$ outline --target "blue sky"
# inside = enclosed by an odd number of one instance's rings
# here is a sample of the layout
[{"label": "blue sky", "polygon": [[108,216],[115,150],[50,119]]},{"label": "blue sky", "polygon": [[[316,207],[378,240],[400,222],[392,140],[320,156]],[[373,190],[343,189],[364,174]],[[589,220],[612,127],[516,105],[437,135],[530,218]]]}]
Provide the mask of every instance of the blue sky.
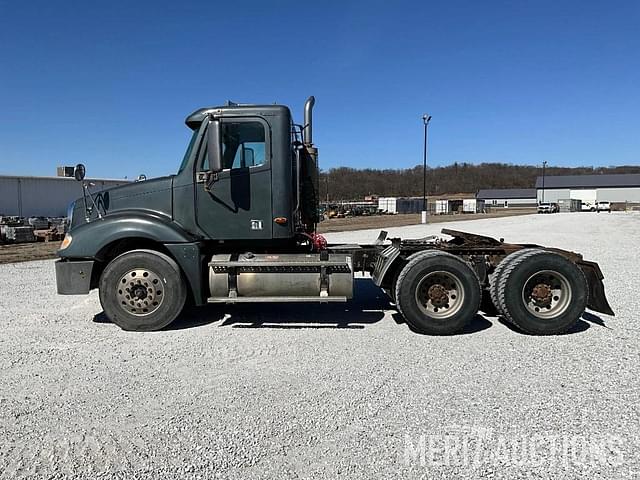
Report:
[{"label": "blue sky", "polygon": [[229,99],[240,102],[288,104],[299,122],[304,99],[311,94],[317,96],[314,138],[319,147],[321,168],[339,167],[406,168],[422,162],[422,113],[431,113],[429,164],[497,162],[561,165],[640,165],[640,3],[635,1],[435,2],[426,1],[308,2],[263,1],[207,2],[140,2],[0,1],[0,174],[53,175],[56,165],[86,163],[89,176],[115,177],[156,176],[176,171],[190,135],[183,122],[186,115],[198,107],[220,104]]}]

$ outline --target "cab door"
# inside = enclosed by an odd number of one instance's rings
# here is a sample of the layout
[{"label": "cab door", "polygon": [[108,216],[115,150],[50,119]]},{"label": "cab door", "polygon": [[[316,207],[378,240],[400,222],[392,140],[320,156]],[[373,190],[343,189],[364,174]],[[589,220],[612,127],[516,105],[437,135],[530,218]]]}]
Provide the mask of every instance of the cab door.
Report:
[{"label": "cab door", "polygon": [[206,152],[206,145],[201,149],[196,176],[196,221],[200,229],[211,239],[230,240],[272,239],[271,144],[269,124],[261,117],[222,117],[221,122],[221,133],[223,169],[218,175],[217,181],[211,183],[207,191],[205,177],[209,169]]}]

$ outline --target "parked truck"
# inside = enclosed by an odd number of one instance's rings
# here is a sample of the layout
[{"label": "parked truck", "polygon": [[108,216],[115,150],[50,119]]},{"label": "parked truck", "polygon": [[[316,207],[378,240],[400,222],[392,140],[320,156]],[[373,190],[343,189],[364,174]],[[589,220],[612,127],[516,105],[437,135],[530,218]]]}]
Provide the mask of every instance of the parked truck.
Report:
[{"label": "parked truck", "polygon": [[93,193],[84,179],[84,166],[78,165],[74,174],[83,186],[83,196],[69,207],[69,230],[62,243],[55,269],[59,294],[86,294],[97,287],[106,317],[125,330],[148,331],[161,329],[177,318],[187,302],[195,305],[280,302],[316,303],[347,302],[353,295],[353,278],[356,271],[370,275],[371,281],[386,292],[413,330],[428,334],[450,334],[459,331],[476,315],[484,295],[507,321],[532,334],[558,334],[574,326],[586,308],[613,315],[605,295],[599,266],[572,252],[535,245],[506,243],[492,238],[444,229],[447,238],[387,239],[384,231],[372,244],[330,244],[315,231],[318,220],[318,151],[313,142],[312,113],[315,99],[311,96],[304,105],[304,124],[294,124],[288,107],[280,105],[228,105],[197,110],[185,119],[192,135],[177,174],[138,182]]}]

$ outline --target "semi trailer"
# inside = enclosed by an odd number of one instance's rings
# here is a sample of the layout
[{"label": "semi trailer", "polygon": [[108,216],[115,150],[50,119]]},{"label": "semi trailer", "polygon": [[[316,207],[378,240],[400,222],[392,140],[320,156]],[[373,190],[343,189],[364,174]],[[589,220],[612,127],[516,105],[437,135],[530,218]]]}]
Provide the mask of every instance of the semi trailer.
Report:
[{"label": "semi trailer", "polygon": [[176,174],[93,192],[84,180],[85,166],[77,165],[74,174],[82,184],[83,196],[69,206],[69,228],[58,252],[56,279],[58,294],[86,294],[97,287],[105,315],[124,330],[147,331],[162,329],[176,319],[185,305],[285,302],[312,303],[346,302],[353,297],[354,274],[365,274],[388,295],[413,331],[438,335],[457,333],[474,317],[484,298],[492,303],[500,316],[530,334],[559,334],[571,328],[587,308],[613,316],[606,298],[599,265],[569,251],[529,244],[511,244],[499,239],[444,229],[445,236],[416,239],[387,238],[384,232],[371,244],[329,244],[318,232],[318,151],[313,141],[313,96],[305,102],[303,125],[295,124],[287,106],[234,104],[196,110],[185,119],[192,136]]}]

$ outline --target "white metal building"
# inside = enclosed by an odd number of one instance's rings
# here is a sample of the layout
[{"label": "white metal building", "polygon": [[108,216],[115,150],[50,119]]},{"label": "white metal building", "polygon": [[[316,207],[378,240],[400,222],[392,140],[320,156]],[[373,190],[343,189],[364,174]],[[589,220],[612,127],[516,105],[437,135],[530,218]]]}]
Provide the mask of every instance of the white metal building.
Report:
[{"label": "white metal building", "polygon": [[393,214],[399,213],[397,211],[397,197],[378,197],[378,209],[383,212]]},{"label": "white metal building", "polygon": [[557,202],[561,199],[579,199],[584,203],[593,204],[600,201],[608,201],[614,203],[640,203],[640,174],[598,174],[590,175],[545,176],[543,189],[543,177],[538,177],[536,182],[537,198],[539,202]]},{"label": "white metal building", "polygon": [[485,208],[485,203],[483,199],[473,198],[468,199],[463,199],[463,213],[482,213]]},{"label": "white metal building", "polygon": [[536,196],[536,189],[483,189],[478,191],[476,198],[479,200],[484,200],[485,207],[517,208],[530,207],[537,207]]},{"label": "white metal building", "polygon": [[[28,217],[35,216],[62,217],[66,215],[68,205],[74,200],[82,196],[82,189],[81,184],[71,177],[0,176],[0,215]],[[92,193],[111,187],[128,183],[128,180],[86,179],[96,185],[91,188]]]}]

